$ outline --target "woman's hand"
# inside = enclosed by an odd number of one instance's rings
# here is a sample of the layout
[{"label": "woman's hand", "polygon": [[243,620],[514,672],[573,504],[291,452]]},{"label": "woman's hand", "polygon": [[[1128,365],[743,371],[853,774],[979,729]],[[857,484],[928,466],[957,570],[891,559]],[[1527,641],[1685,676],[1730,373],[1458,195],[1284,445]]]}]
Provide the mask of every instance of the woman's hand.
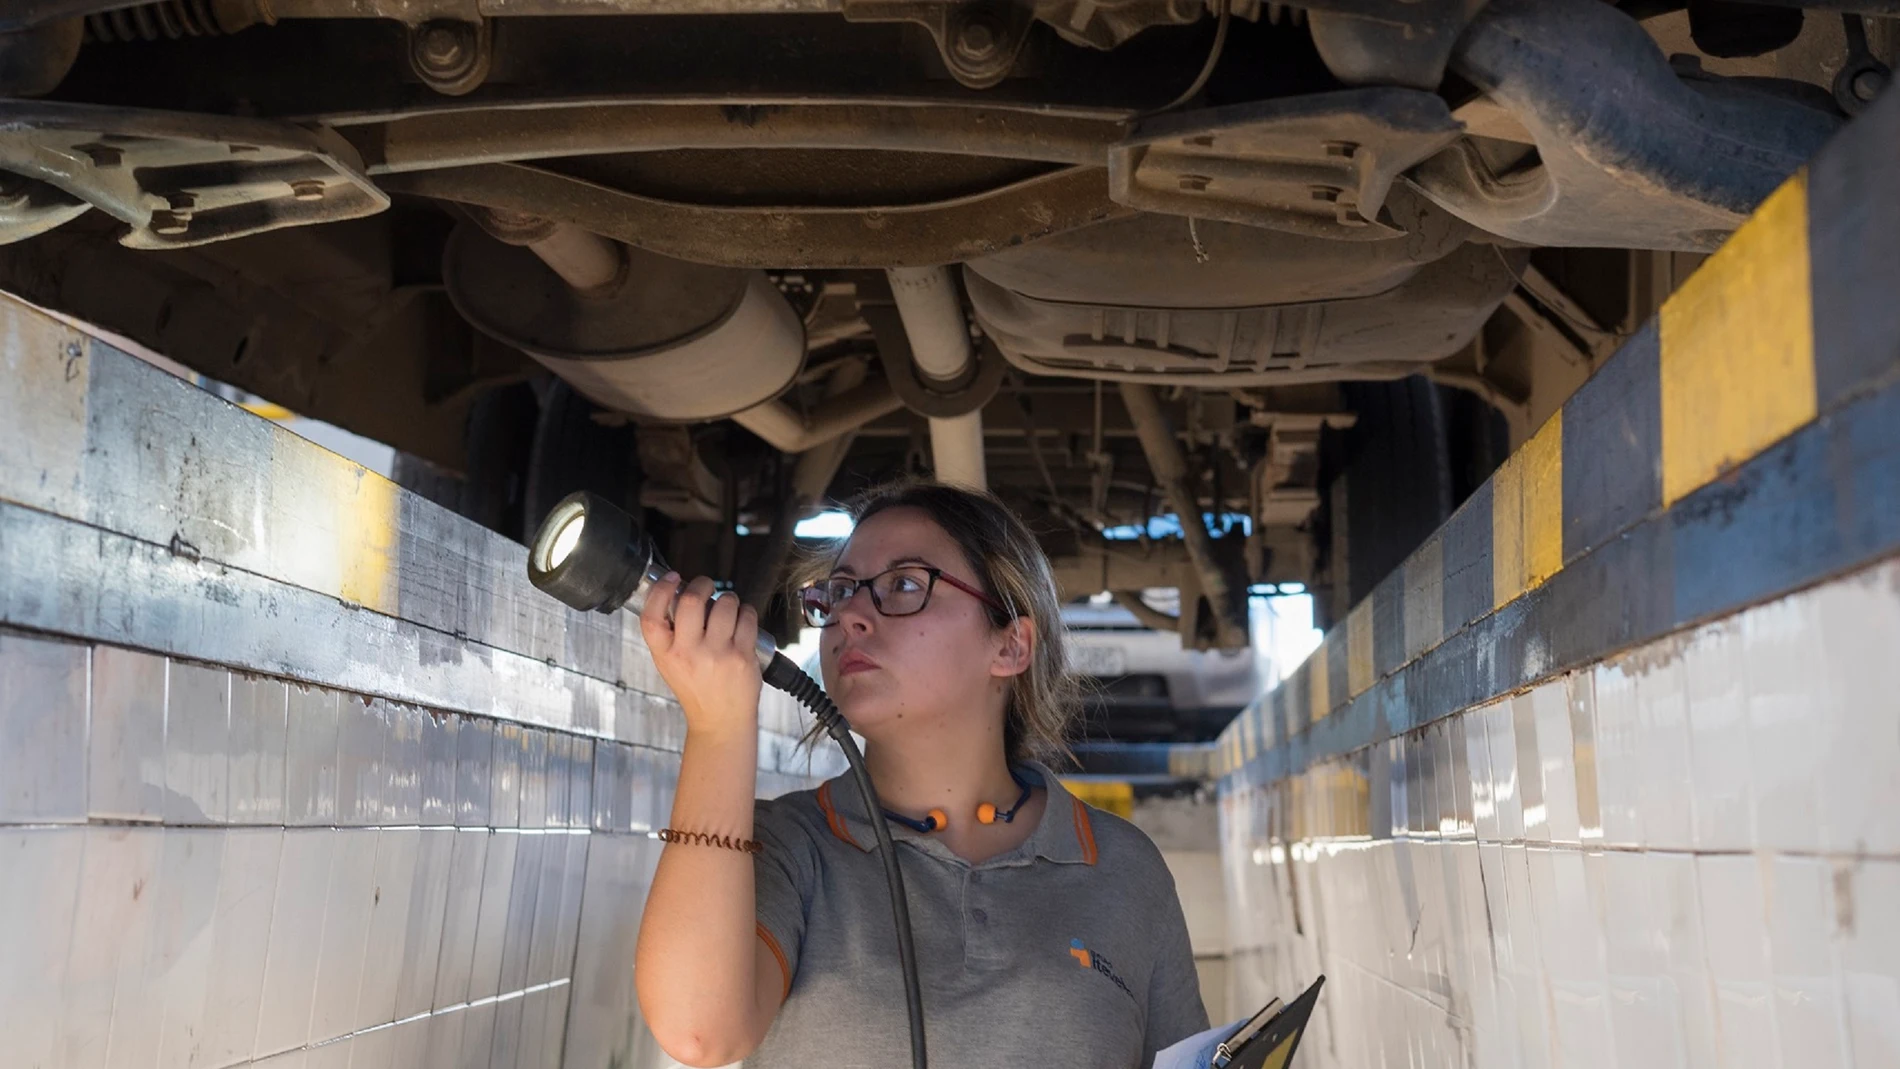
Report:
[{"label": "woman's hand", "polygon": [[[690,732],[709,738],[756,737],[762,679],[755,652],[758,630],[758,614],[753,607],[741,605],[737,596],[714,597],[715,585],[712,579],[701,576],[682,587],[679,574],[673,573],[651,587],[641,617],[642,632],[659,672],[681,704]],[[669,607],[673,610],[673,622],[666,620]]]}]

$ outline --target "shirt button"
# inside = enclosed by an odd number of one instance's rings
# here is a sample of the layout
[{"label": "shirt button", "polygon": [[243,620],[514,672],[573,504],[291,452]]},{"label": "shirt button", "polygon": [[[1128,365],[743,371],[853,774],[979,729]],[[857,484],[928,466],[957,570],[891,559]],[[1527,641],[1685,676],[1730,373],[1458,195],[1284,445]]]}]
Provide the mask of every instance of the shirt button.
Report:
[{"label": "shirt button", "polygon": [[971,918],[975,923],[982,924],[987,922],[987,912],[981,908],[976,908],[971,911]]}]

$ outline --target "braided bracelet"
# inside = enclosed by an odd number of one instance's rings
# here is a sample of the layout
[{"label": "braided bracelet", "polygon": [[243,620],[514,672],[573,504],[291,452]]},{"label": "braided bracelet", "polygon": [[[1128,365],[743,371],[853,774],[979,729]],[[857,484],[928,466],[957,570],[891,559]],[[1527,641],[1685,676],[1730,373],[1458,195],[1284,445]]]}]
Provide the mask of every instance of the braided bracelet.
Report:
[{"label": "braided bracelet", "polygon": [[659,839],[664,842],[717,847],[748,853],[757,854],[763,852],[763,844],[757,840],[737,839],[730,836],[663,828],[651,833],[650,837]]}]

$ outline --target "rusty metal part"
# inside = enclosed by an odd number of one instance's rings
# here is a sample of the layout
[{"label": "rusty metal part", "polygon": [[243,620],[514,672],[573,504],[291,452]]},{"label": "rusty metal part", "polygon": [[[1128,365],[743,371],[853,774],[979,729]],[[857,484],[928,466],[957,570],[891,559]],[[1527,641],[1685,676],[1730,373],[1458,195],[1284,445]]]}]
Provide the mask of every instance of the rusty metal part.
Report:
[{"label": "rusty metal part", "polygon": [[[1206,622],[1195,620],[1197,637],[1209,637],[1222,648],[1237,649],[1249,645],[1246,605],[1246,578],[1219,557],[1204,523],[1198,497],[1191,488],[1186,458],[1152,389],[1139,383],[1121,383],[1120,393],[1157,483],[1180,520],[1183,538],[1212,618]],[[1212,634],[1207,636],[1204,624],[1211,625]],[[1183,615],[1187,617],[1187,604],[1184,598]]]},{"label": "rusty metal part", "polygon": [[701,264],[782,268],[922,266],[958,262],[1053,234],[1130,213],[1109,200],[1102,168],[1073,167],[985,193],[936,203],[875,208],[741,208],[695,205],[653,199],[519,164],[496,164],[385,176],[380,182],[387,191],[545,215],[656,253]]},{"label": "rusty metal part", "polygon": [[823,402],[808,413],[800,414],[781,398],[735,414],[733,420],[784,453],[799,454],[836,439],[904,406],[884,380],[874,379]]},{"label": "rusty metal part", "polygon": [[481,85],[489,71],[492,55],[492,35],[488,21],[436,18],[415,27],[410,32],[410,64],[416,76],[437,93],[450,96],[464,95]]},{"label": "rusty metal part", "polygon": [[842,13],[849,22],[908,22],[922,27],[929,33],[947,70],[960,84],[973,89],[987,89],[1005,80],[1014,66],[1036,15],[1028,6],[1003,0],[973,0],[956,4],[935,0],[843,0]]},{"label": "rusty metal part", "polygon": [[468,107],[386,119],[338,120],[337,131],[358,147],[368,173],[378,175],[545,158],[684,149],[859,149],[1003,158],[1072,165],[1103,165],[1109,149],[1124,135],[1121,111],[1061,114],[1020,108],[966,105],[817,103],[732,105],[697,103],[639,103],[635,104],[585,104],[526,108]]},{"label": "rusty metal part", "polygon": [[1450,145],[1463,131],[1441,98],[1421,91],[1387,87],[1321,93],[1158,117],[1141,124],[1109,157],[1110,193],[1117,202],[1147,211],[1252,225],[1337,240],[1382,240],[1406,233],[1402,220],[1381,213],[1397,175]]},{"label": "rusty metal part", "polygon": [[268,24],[276,20],[263,0],[155,0],[91,14],[85,17],[85,29],[91,40],[104,43],[146,41],[229,35],[261,23]]},{"label": "rusty metal part", "polygon": [[92,105],[0,100],[0,168],[52,185],[128,225],[120,243],[137,248],[179,248],[287,227],[355,218],[380,212],[388,206],[388,197],[360,173],[352,148],[332,133],[269,120],[159,112]]},{"label": "rusty metal part", "polygon": [[61,225],[90,210],[90,205],[51,185],[0,170],[0,245],[26,239]]}]

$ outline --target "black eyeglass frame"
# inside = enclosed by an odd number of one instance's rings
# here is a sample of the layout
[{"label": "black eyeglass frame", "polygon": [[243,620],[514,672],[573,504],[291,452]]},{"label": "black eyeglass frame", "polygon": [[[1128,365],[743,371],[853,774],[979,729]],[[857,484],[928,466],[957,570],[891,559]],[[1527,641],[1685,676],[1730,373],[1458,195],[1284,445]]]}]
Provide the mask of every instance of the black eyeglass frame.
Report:
[{"label": "black eyeglass frame", "polygon": [[[899,565],[863,579],[846,576],[835,576],[801,587],[798,592],[801,614],[812,627],[829,628],[838,622],[836,614],[861,588],[867,592],[875,610],[882,616],[900,618],[919,614],[927,608],[936,585],[939,580],[975,598],[1004,618],[1010,618],[1009,610],[980,589],[934,566],[913,563]],[[917,570],[926,573],[930,579],[917,609],[904,613],[890,613],[885,610],[873,584],[879,578],[904,570]],[[830,622],[821,624],[812,623],[805,595],[823,585],[847,580],[853,584],[849,593],[832,601]]]}]

